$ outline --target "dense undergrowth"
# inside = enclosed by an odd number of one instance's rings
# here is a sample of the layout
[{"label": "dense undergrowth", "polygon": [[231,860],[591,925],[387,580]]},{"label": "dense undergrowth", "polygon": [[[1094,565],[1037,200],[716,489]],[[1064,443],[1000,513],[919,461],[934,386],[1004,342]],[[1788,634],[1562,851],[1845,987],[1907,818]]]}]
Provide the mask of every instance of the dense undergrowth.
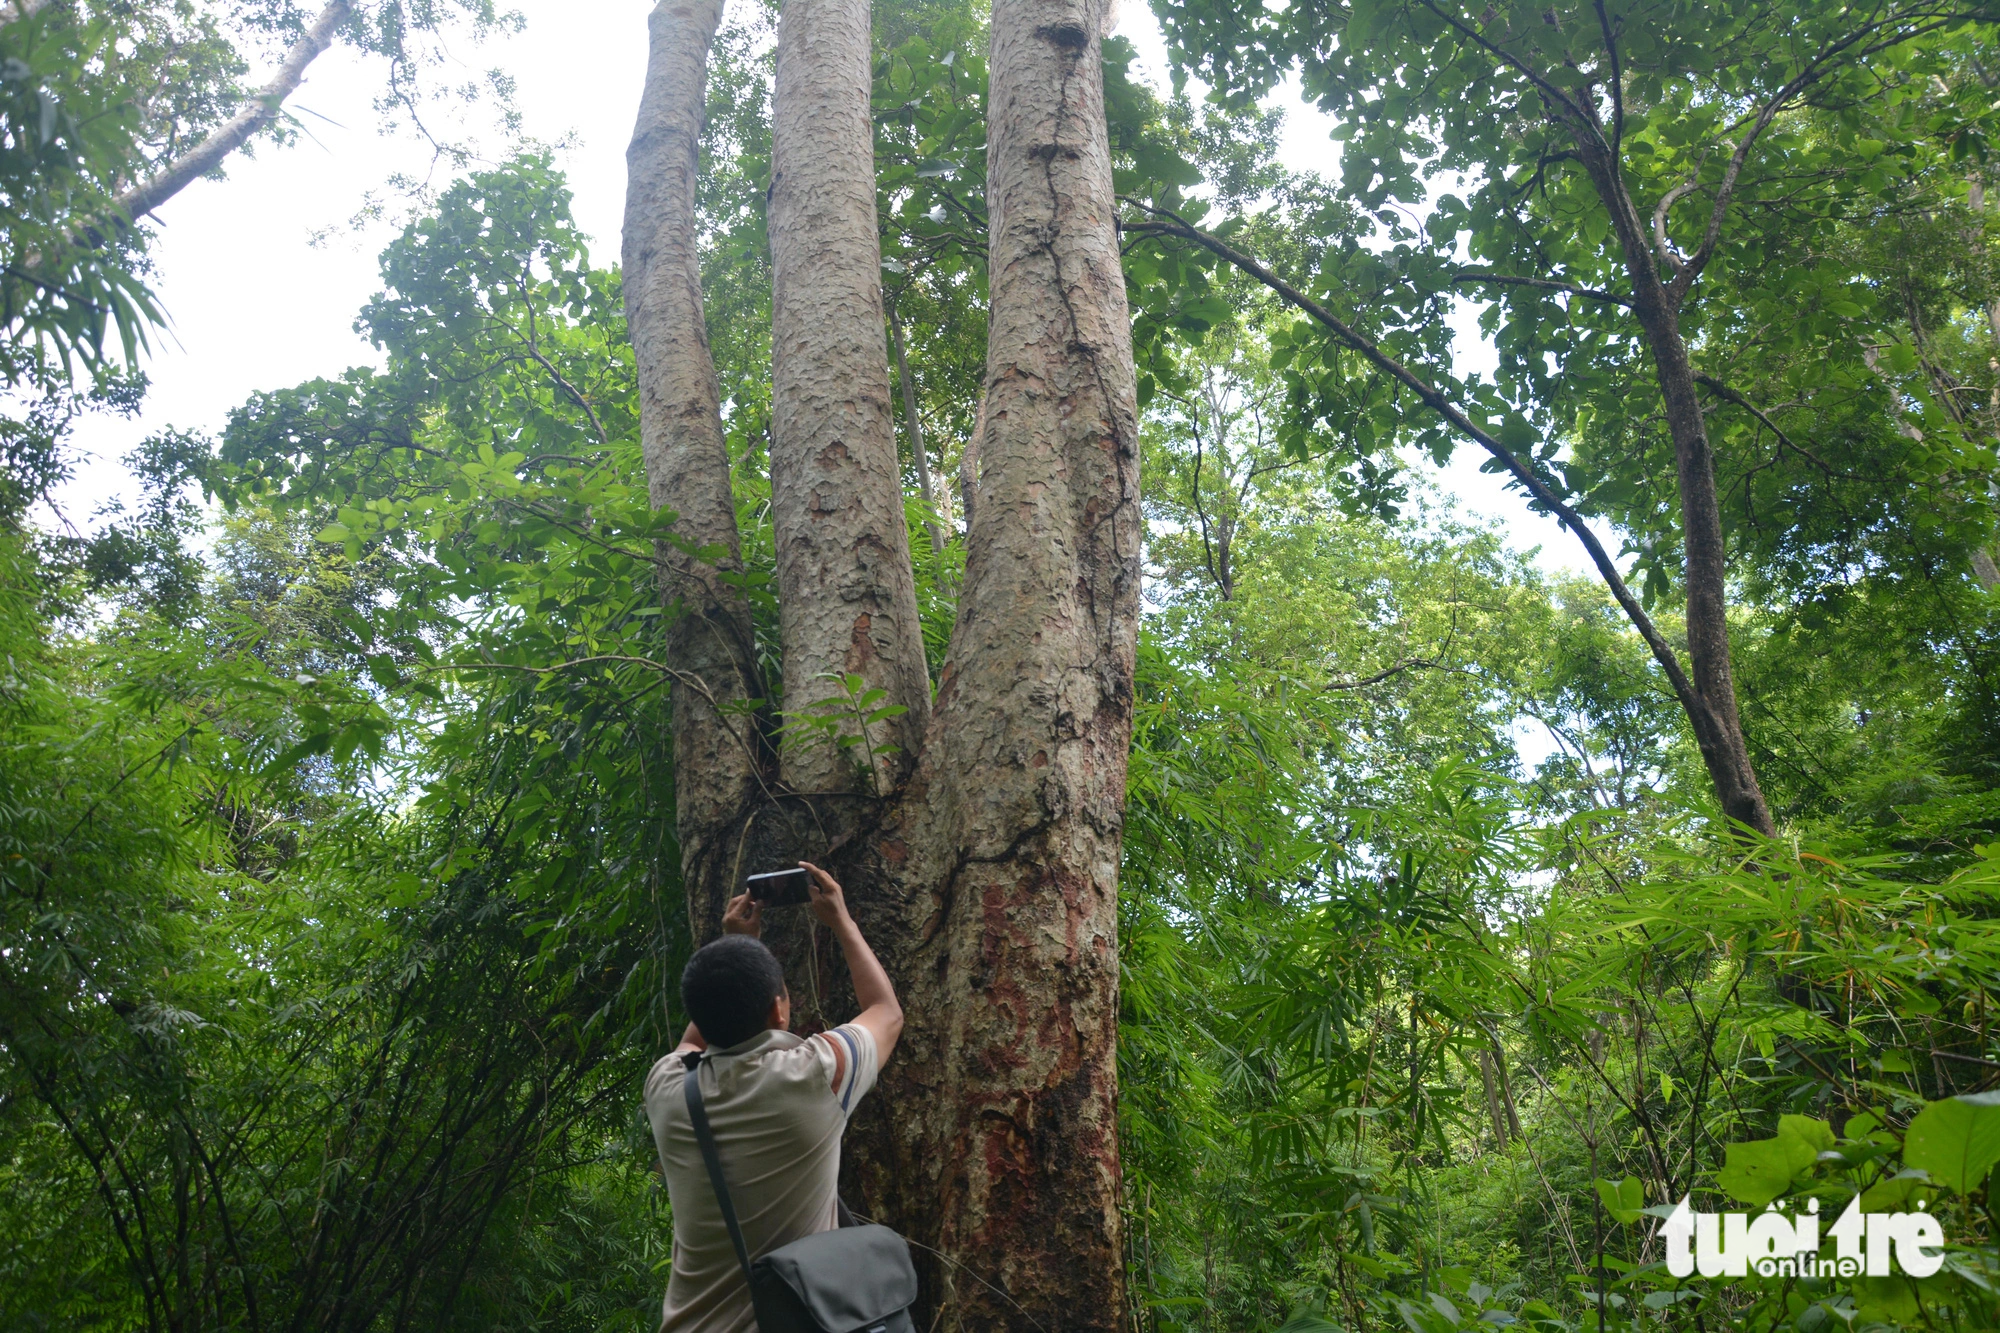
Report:
[{"label": "dense undergrowth", "polygon": [[[1147,580],[1122,885],[1122,1136],[1131,1327],[1144,1333],[1474,1328],[1986,1329],[1999,1325],[2000,712],[1989,556],[1994,384],[1987,230],[1949,149],[1921,131],[1859,206],[1818,216],[1810,256],[1774,247],[1767,268],[1843,282],[1882,375],[1801,376],[1825,350],[1764,347],[1742,370],[1841,464],[1716,427],[1732,490],[1732,642],[1747,735],[1782,836],[1762,841],[1723,827],[1683,716],[1641,640],[1595,580],[1559,575],[1425,488],[1398,444],[1446,447],[1384,383],[1320,347],[1268,293],[1187,251],[1135,240],[1127,256],[1146,415]],[[676,1030],[672,981],[685,954],[656,545],[674,534],[646,497],[617,273],[592,261],[551,156],[533,152],[450,184],[383,254],[382,291],[359,316],[383,363],[253,396],[216,439],[170,431],[133,455],[150,500],[85,538],[35,524],[77,413],[136,403],[140,380],[40,367],[0,453],[0,1324],[34,1330],[640,1330],[655,1327],[671,1232],[637,1102],[638,1078]],[[912,387],[938,476],[953,476],[976,418],[983,351],[983,34],[977,14],[946,4],[877,7],[885,284],[917,356]],[[1115,40],[1105,66],[1121,192],[1191,212],[1235,212],[1229,234],[1316,274],[1317,290],[1448,370],[1443,299],[1404,281],[1443,261],[1354,188],[1281,169],[1270,111],[1147,93]],[[703,187],[709,305],[761,652],[777,661],[768,500],[767,13],[720,38]],[[1677,1279],[1666,1271],[1662,1226],[1672,1206],[1840,1210],[1858,1194],[1872,1210],[1932,1210],[1949,1242],[1934,1278]],[[1630,367],[1601,375],[1536,464],[1632,539],[1625,556],[1662,624],[1680,594],[1652,418],[1613,419]],[[964,552],[952,487],[909,502],[926,642],[940,665]],[[1530,334],[1579,363],[1619,350],[1542,308],[1501,328],[1512,373],[1545,390]],[[1815,154],[1860,132],[1831,112],[1786,131]]]}]

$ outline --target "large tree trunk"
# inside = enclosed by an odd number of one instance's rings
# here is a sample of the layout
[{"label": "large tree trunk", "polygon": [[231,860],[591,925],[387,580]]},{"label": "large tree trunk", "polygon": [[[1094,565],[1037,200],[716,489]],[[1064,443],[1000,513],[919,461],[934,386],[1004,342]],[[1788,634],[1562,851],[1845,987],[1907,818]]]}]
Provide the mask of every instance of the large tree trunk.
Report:
[{"label": "large tree trunk", "polygon": [[[685,852],[692,911],[702,938],[739,874],[814,852],[844,880],[856,915],[899,986],[908,1019],[902,1046],[848,1134],[848,1199],[921,1244],[924,1328],[1110,1330],[1125,1322],[1116,1113],[1117,891],[1138,609],[1140,536],[1136,397],[1103,102],[1098,0],[1000,0],[993,11],[988,181],[992,244],[989,358],[960,617],[929,720],[908,744],[913,765],[895,790],[757,788],[758,770],[705,731],[676,749],[677,783],[702,804],[682,836],[729,853]],[[911,582],[899,487],[885,492],[879,477],[894,477],[869,160],[865,154],[866,18],[852,0],[791,0],[780,39],[773,229],[780,385],[798,412],[824,407],[828,421],[792,420],[773,446],[793,502],[777,507],[787,653],[844,651],[865,636],[881,687],[915,688],[899,635],[917,628],[902,599]],[[654,69],[633,155],[628,237],[652,236],[650,267],[628,259],[626,275],[648,404],[686,405],[646,453],[655,502],[718,528],[728,466],[710,430],[713,394],[693,277],[692,191],[641,182],[690,181],[701,78],[685,64],[714,30],[715,0],[665,0],[654,18]],[[846,985],[806,928],[788,920],[766,936],[786,960],[803,1021],[839,1018]],[[732,659],[701,656],[717,635],[676,632],[672,666],[698,680],[723,679]],[[670,299],[653,299],[667,254],[679,256]],[[716,594],[684,625],[734,613]],[[674,571],[704,590],[701,569]]]},{"label": "large tree trunk", "polygon": [[925,1173],[900,1182],[905,1211],[934,1211],[936,1245],[1007,1291],[1007,1302],[957,1276],[957,1308],[969,1328],[1029,1328],[1027,1316],[1045,1329],[1111,1329],[1125,1322],[1116,1116],[1117,890],[1138,608],[1141,527],[1135,382],[1103,102],[1098,0],[997,0],[991,28],[988,183],[991,311],[979,482],[957,623],[920,776],[939,858],[906,927],[936,936],[911,974],[921,1046],[891,1081],[895,1112],[922,1109],[894,1128]]},{"label": "large tree trunk", "polygon": [[740,591],[722,576],[741,572],[740,547],[715,370],[704,323],[695,211],[708,56],[724,0],[663,0],[651,15],[649,67],[635,134],[628,152],[628,195],[623,236],[623,283],[640,389],[642,443],[652,502],[676,513],[676,542],[658,544],[660,592],[667,607],[681,609],[667,631],[674,715],[677,832],[695,937],[706,938],[720,925],[720,892],[735,876],[731,830],[762,791],[769,760],[758,725],[744,701],[764,698],[749,610]]},{"label": "large tree trunk", "polygon": [[[909,711],[869,727],[866,742],[845,752],[794,723],[785,745],[782,773],[796,792],[887,791],[910,767],[929,716],[930,682],[915,597],[888,379],[870,109],[870,30],[868,0],[786,0],[778,35],[769,228],[773,262],[772,506],[776,530],[786,712],[837,710],[849,674]],[[853,761],[885,750],[869,775]],[[859,723],[849,721],[842,734],[858,735]]]},{"label": "large tree trunk", "polygon": [[1675,451],[1682,523],[1687,632],[1692,680],[1712,719],[1706,738],[1696,729],[1704,760],[1723,811],[1730,819],[1770,837],[1776,830],[1751,761],[1738,710],[1728,632],[1727,559],[1711,448],[1677,314],[1663,304],[1640,299],[1634,302],[1653,359]]}]

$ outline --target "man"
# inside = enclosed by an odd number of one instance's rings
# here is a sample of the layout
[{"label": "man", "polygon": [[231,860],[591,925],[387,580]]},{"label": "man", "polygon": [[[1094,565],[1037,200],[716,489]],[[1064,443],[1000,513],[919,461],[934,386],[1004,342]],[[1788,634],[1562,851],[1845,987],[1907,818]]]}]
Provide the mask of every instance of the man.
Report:
[{"label": "man", "polygon": [[684,1054],[707,1050],[698,1067],[699,1086],[746,1246],[752,1259],[790,1242],[838,1226],[837,1181],[844,1125],[898,1041],[904,1019],[891,983],[846,908],[841,886],[823,869],[801,862],[810,877],[810,911],[831,931],[844,952],[862,1012],[851,1022],[804,1040],[788,1032],[791,1007],[780,964],[760,940],[762,906],[746,894],[729,902],[721,938],[697,951],[682,975],[682,999],[693,1020],[676,1052],[656,1063],[646,1082],[645,1102],[672,1204],[675,1238],[661,1333],[754,1333],[756,1326],[749,1288],[724,1222],[687,1115]]}]

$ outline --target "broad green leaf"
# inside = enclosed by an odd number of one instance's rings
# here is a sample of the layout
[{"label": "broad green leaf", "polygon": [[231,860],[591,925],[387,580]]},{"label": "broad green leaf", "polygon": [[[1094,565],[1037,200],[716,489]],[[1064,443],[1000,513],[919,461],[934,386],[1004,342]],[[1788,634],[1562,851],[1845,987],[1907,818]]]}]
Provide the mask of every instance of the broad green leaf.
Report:
[{"label": "broad green leaf", "polygon": [[1641,1182],[1635,1177],[1628,1177],[1616,1183],[1600,1178],[1594,1181],[1596,1191],[1607,1213],[1622,1225],[1636,1223],[1643,1214],[1644,1194]]},{"label": "broad green leaf", "polygon": [[1926,1171],[1906,1170],[1867,1188],[1861,1195],[1862,1212],[1885,1212],[1908,1211],[1919,1199],[1929,1197],[1929,1183]]},{"label": "broad green leaf", "polygon": [[2000,1159],[2000,1091],[1954,1097],[1929,1104],[1911,1123],[1904,1139],[1904,1165],[1926,1171],[1931,1181],[1968,1196]]},{"label": "broad green leaf", "polygon": [[1727,1144],[1725,1150],[1725,1164],[1717,1174],[1717,1185],[1733,1199],[1759,1208],[1789,1192],[1796,1177],[1817,1162],[1817,1149],[1794,1133],[1782,1130],[1777,1136],[1769,1139]]},{"label": "broad green leaf", "polygon": [[1826,1122],[1802,1115],[1783,1115],[1778,1122],[1780,1135],[1790,1133],[1814,1149],[1815,1153],[1833,1151],[1838,1141]]}]

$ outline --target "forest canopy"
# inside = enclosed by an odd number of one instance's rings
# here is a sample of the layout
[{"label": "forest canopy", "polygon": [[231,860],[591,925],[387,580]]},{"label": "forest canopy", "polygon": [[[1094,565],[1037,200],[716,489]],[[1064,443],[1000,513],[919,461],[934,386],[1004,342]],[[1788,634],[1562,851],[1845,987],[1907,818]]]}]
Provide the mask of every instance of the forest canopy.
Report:
[{"label": "forest canopy", "polygon": [[[278,151],[299,132],[281,108],[308,63],[339,42],[386,58],[385,105],[421,127],[437,47],[514,22],[486,3],[264,5],[20,0],[0,11],[0,319],[0,1321],[43,1330],[654,1329],[673,1236],[638,1088],[685,1022],[675,984],[746,844],[778,856],[717,793],[733,781],[831,845],[900,986],[929,955],[895,940],[903,875],[928,873],[915,797],[964,742],[981,601],[1001,568],[1116,528],[1079,498],[1065,535],[1005,544],[1052,481],[1020,470],[1065,447],[1064,486],[1100,455],[1134,522],[1072,604],[1104,618],[1093,731],[1050,702],[1075,680],[1018,695],[1094,746],[1065,835],[1105,852],[1112,955],[1098,971],[1052,963],[1006,931],[971,938],[1033,1008],[1074,1019],[1076,1105],[1116,1094],[1102,1137],[1020,1148],[1048,1197],[975,1219],[890,1171],[928,1052],[981,1098],[1018,1076],[924,1031],[858,1126],[848,1193],[919,1244],[935,1328],[1176,1330],[1994,1328],[2000,1313],[2000,233],[1993,5],[1355,0],[1349,5],[1156,0],[1171,66],[1155,87],[1116,28],[1049,37],[1102,122],[1105,209],[1042,218],[1059,291],[1121,318],[1051,342],[1049,384],[1087,363],[1110,445],[1008,433],[1038,408],[1020,321],[1063,302],[1027,293],[1018,102],[1020,1],[880,0],[865,87],[880,286],[853,363],[878,393],[895,546],[907,571],[850,597],[911,598],[907,656],[805,669],[794,481],[807,402],[784,322],[812,202],[785,196],[779,3],[719,6],[685,182],[695,342],[712,358],[717,510],[698,512],[663,481],[662,298],[639,285],[680,253],[634,242],[671,192],[636,173],[622,264],[578,228],[561,151],[528,143],[497,162],[456,152],[380,254],[378,290],[353,315],[377,362],[261,389],[212,430],[151,434],[127,459],[146,503],[83,530],[50,511],[85,417],[137,410],[161,324],[152,210],[249,143]],[[1668,1271],[1673,1208],[1835,1216],[1857,1198],[1865,1212],[1931,1212],[1946,1237],[1934,1275],[1721,1278]],[[1429,477],[1463,449],[1580,547],[1588,574],[1555,574],[1500,523],[1469,517]],[[1101,1310],[1034,1276],[1041,1218],[1100,1275]],[[1290,86],[1335,127],[1323,174],[1278,152]],[[802,927],[792,985],[801,1031],[845,1017]],[[729,678],[711,718],[745,753],[695,768],[688,698]],[[939,1030],[1011,1004],[992,979],[938,992]],[[986,1129],[949,1122],[937,1141],[972,1159]],[[1007,796],[1000,763],[954,779]],[[1120,663],[1111,586],[1134,608]]]}]

